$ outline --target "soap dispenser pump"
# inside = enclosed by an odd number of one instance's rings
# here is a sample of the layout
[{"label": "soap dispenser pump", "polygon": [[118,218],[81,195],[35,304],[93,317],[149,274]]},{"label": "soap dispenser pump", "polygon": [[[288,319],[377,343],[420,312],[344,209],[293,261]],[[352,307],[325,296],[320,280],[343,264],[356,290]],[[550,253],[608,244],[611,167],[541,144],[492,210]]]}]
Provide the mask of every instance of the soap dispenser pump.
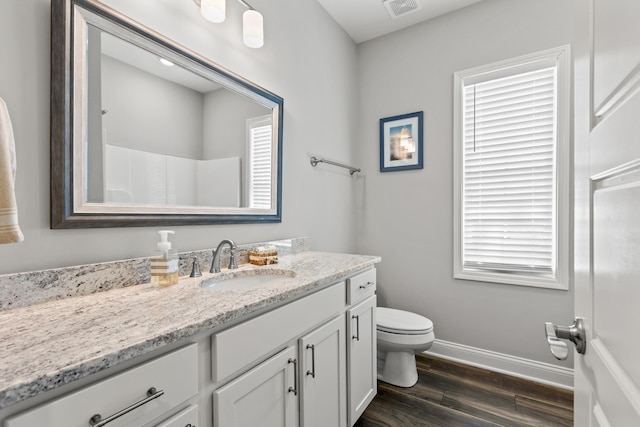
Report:
[{"label": "soap dispenser pump", "polygon": [[160,242],[157,243],[157,248],[154,254],[150,259],[151,269],[151,283],[157,284],[162,287],[172,285],[178,283],[179,277],[179,259],[177,251],[172,248],[172,244],[168,240],[168,234],[176,234],[171,230],[159,230]]}]

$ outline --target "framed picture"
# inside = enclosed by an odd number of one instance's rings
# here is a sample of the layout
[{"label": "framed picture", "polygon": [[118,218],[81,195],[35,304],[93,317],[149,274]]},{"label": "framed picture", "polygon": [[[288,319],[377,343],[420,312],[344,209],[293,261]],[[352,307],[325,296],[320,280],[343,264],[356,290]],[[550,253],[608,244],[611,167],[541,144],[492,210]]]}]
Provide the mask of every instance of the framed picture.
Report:
[{"label": "framed picture", "polygon": [[423,168],[423,111],[403,115],[380,119],[380,172],[394,171]]}]

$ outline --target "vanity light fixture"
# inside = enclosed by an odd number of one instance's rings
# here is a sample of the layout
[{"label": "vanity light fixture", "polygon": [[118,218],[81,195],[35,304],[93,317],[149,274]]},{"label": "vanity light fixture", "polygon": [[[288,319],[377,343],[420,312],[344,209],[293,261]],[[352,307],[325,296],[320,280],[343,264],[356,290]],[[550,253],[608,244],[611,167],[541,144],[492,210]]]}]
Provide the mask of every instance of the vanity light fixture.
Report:
[{"label": "vanity light fixture", "polygon": [[[263,19],[262,14],[254,9],[250,4],[243,0],[237,0],[248,9],[243,14],[243,41],[245,45],[251,48],[261,48],[264,44]],[[193,0],[195,4],[199,6],[203,17],[209,21],[215,23],[220,23],[224,21],[226,16],[226,0]]]},{"label": "vanity light fixture", "polygon": [[209,21],[215,23],[220,23],[224,21],[226,16],[226,0],[200,0],[200,4],[201,12],[202,16]]}]

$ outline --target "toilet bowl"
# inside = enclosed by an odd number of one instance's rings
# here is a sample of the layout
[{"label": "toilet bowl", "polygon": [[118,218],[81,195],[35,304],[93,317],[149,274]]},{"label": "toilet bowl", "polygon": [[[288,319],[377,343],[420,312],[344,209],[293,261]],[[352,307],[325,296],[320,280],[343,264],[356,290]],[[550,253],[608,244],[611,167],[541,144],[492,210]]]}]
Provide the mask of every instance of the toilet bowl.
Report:
[{"label": "toilet bowl", "polygon": [[401,387],[411,387],[417,382],[418,378],[415,359],[415,354],[426,350],[430,348],[435,338],[432,321],[427,318],[417,314],[405,311],[383,307],[377,307],[376,311],[378,358],[377,376],[379,380]]}]

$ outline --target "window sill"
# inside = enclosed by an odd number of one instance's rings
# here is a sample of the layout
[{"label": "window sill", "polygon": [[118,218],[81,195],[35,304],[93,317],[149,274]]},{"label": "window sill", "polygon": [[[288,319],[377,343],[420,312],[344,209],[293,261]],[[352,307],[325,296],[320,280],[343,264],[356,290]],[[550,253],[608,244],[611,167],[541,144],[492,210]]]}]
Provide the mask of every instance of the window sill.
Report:
[{"label": "window sill", "polygon": [[549,277],[515,274],[510,274],[494,272],[466,270],[454,272],[454,278],[456,279],[496,283],[510,285],[551,289],[567,291],[569,289],[568,280],[561,280],[556,277]]}]

